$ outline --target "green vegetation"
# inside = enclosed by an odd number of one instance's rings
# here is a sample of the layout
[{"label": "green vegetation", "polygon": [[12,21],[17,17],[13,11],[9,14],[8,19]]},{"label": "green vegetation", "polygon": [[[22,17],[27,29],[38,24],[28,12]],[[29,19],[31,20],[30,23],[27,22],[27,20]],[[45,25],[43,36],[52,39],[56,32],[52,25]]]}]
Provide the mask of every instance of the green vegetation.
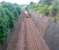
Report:
[{"label": "green vegetation", "polygon": [[31,2],[29,6],[28,5],[28,10],[30,11],[30,8],[29,7],[31,7],[31,11],[35,11],[39,13],[39,14],[45,16],[52,17],[56,20],[53,21],[56,22],[58,20],[55,18],[59,18],[59,0],[40,0],[40,2],[38,4],[36,3]]},{"label": "green vegetation", "polygon": [[7,38],[8,32],[11,31],[14,26],[14,24],[16,21],[16,20],[20,14],[21,13],[21,9],[19,5],[10,3],[2,2],[0,4],[0,45],[3,45]]}]

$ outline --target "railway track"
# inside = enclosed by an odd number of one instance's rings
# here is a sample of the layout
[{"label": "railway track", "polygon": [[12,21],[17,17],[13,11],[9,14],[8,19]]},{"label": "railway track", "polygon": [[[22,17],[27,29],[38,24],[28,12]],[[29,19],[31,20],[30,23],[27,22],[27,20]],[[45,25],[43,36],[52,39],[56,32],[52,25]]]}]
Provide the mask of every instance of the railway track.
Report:
[{"label": "railway track", "polygon": [[[43,27],[44,24],[46,26],[47,22],[45,22],[45,23],[43,22],[42,24],[39,24],[39,25],[35,25],[38,24],[32,19],[32,17],[26,17],[26,16],[29,16],[28,14],[27,15],[23,13],[22,13],[22,17],[24,18],[22,20],[20,25],[21,25],[21,27],[19,32],[16,32],[17,33],[17,36],[16,37],[18,37],[17,42],[13,44],[13,46],[11,47],[11,45],[9,46],[10,47],[8,50],[49,50],[49,49],[46,43],[45,43],[45,40],[42,37],[41,34],[44,33],[45,30],[46,30],[46,27]],[[41,21],[43,21],[43,19],[44,19],[44,21],[46,21],[47,18],[42,18],[42,20]],[[14,44],[16,44],[16,47],[14,47]],[[35,16],[33,15],[33,17]],[[19,27],[19,24],[18,27]],[[11,44],[12,42],[10,43]],[[40,23],[40,21],[39,22]],[[44,29],[42,30],[42,29]],[[10,48],[12,48],[10,49]],[[37,19],[36,19],[37,20]],[[48,21],[48,20],[47,21]],[[19,21],[18,21],[19,22]],[[46,23],[46,24],[45,23]],[[15,39],[15,38],[14,38]],[[12,40],[11,40],[12,41]],[[14,48],[14,49],[13,49]]]}]

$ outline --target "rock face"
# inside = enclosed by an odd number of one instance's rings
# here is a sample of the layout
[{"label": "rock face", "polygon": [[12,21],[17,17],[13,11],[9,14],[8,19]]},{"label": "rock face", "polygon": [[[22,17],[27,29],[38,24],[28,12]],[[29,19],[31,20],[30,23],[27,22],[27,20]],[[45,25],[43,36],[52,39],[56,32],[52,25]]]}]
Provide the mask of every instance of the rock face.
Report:
[{"label": "rock face", "polygon": [[[39,15],[36,15],[36,13],[34,12],[31,15],[32,15],[32,19],[33,19],[33,21],[36,21],[34,22],[39,29],[40,27],[38,27],[39,25],[45,28],[46,31],[45,31],[45,33],[41,34],[42,36],[44,38],[47,44],[47,43],[49,48],[50,48],[50,50],[59,50],[59,24],[57,24],[49,20],[48,22],[47,19],[44,17],[46,19],[46,21],[43,20],[43,23],[42,23],[42,19],[41,20]],[[40,25],[41,23],[42,25]],[[46,29],[46,27],[48,28]],[[42,24],[45,23],[45,24]],[[44,29],[43,29],[44,32]],[[48,27],[47,27],[48,26]]]},{"label": "rock face", "polygon": [[48,24],[49,22],[47,31],[44,37],[48,45],[51,50],[59,50],[59,24],[54,23],[49,21]]},{"label": "rock face", "polygon": [[32,14],[31,12],[32,20],[38,29],[41,33],[41,34],[39,35],[43,37],[48,28],[48,17],[44,16],[44,17],[39,15],[35,12],[33,12]]}]

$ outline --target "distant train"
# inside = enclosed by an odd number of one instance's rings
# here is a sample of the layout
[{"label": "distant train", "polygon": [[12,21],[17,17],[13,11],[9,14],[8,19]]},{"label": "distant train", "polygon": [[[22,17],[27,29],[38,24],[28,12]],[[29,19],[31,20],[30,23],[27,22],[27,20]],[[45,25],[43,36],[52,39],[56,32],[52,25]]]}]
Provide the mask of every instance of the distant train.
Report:
[{"label": "distant train", "polygon": [[27,11],[25,9],[24,14],[25,16],[26,14],[26,18],[31,18],[31,14]]}]

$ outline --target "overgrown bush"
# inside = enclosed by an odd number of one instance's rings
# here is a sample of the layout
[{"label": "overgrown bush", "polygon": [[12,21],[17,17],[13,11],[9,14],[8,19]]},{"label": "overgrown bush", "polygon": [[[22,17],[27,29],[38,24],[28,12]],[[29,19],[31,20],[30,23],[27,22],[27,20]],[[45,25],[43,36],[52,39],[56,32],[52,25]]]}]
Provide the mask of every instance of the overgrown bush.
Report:
[{"label": "overgrown bush", "polygon": [[20,14],[21,13],[21,9],[19,5],[14,4],[5,2],[1,2],[0,5],[0,45],[3,45],[4,43],[7,39],[7,35],[10,30],[11,32],[11,30],[13,27],[16,20]]}]

